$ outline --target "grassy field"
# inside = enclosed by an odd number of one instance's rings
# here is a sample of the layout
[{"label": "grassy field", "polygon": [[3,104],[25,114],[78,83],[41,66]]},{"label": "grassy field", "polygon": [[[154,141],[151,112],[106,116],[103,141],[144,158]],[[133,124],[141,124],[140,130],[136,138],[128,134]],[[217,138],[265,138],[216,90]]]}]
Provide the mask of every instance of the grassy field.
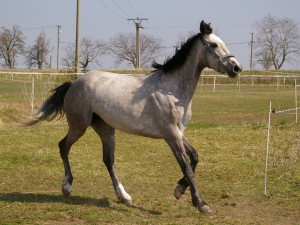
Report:
[{"label": "grassy field", "polygon": [[[67,126],[64,120],[52,122],[29,128],[20,128],[14,120],[22,115],[31,113],[30,98],[30,83],[15,82],[6,80],[0,80],[0,157],[1,161],[0,172],[0,224],[300,224],[300,128],[295,123],[295,115],[272,115],[272,122],[267,195],[264,195],[264,175],[268,110],[270,100],[276,110],[294,108],[294,98],[293,87],[278,90],[274,87],[257,87],[243,86],[240,91],[234,86],[218,86],[215,92],[211,92],[211,86],[199,86],[193,99],[193,118],[185,133],[187,137],[198,151],[200,162],[196,170],[195,178],[200,191],[213,210],[212,214],[202,214],[192,207],[189,190],[179,201],[172,196],[177,180],[183,175],[165,141],[134,136],[121,132],[116,132],[116,166],[122,182],[127,191],[133,197],[134,207],[128,207],[118,202],[107,171],[102,160],[101,142],[91,128],[73,147],[70,154],[70,161],[74,175],[73,192],[69,198],[64,198],[60,191],[63,178],[63,166],[58,151],[57,144],[67,132]],[[47,90],[55,84],[37,82],[35,104],[36,108],[47,96]]]}]

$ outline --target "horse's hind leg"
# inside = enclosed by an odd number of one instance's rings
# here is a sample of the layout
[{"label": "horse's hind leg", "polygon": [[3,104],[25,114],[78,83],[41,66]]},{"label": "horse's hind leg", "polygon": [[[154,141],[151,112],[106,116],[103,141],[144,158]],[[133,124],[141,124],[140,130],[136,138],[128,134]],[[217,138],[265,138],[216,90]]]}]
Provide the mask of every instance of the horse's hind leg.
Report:
[{"label": "horse's hind leg", "polygon": [[63,161],[65,172],[65,176],[64,178],[62,187],[62,191],[65,197],[69,196],[71,194],[73,178],[69,162],[69,157],[68,157],[71,146],[84,134],[88,126],[89,125],[79,128],[79,126],[70,126],[70,122],[69,125],[69,129],[68,133],[59,143],[60,154]]},{"label": "horse's hind leg", "polygon": [[[192,168],[193,172],[195,172],[195,169],[198,163],[198,154],[196,150],[194,148],[183,135],[183,142],[186,152],[190,159],[190,164]],[[182,196],[189,185],[188,182],[184,176],[183,178],[178,181],[178,184],[174,191],[174,196],[178,199]]]},{"label": "horse's hind leg", "polygon": [[125,190],[123,186],[118,177],[114,164],[115,142],[115,129],[110,126],[105,122],[98,116],[94,113],[91,126],[100,137],[102,142],[103,152],[103,160],[106,166],[112,180],[113,185],[117,196],[119,200],[123,203],[127,205],[132,205],[132,201],[131,197]]}]

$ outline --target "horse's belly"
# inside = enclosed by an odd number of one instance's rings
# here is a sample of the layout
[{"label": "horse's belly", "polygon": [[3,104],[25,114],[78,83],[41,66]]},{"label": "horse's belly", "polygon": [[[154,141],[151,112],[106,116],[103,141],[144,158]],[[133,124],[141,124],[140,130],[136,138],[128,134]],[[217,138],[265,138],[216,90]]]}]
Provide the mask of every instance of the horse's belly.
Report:
[{"label": "horse's belly", "polygon": [[155,138],[162,138],[162,135],[158,125],[155,120],[154,115],[150,115],[152,114],[146,110],[144,105],[141,101],[140,104],[126,103],[126,100],[121,102],[115,101],[109,103],[107,102],[102,104],[98,101],[98,107],[94,108],[94,112],[98,115],[108,124],[114,128],[128,133],[144,136]]},{"label": "horse's belly", "polygon": [[102,113],[100,116],[104,121],[114,128],[125,132],[133,134],[138,135],[155,138],[162,138],[162,135],[160,131],[153,123],[155,121],[149,122],[148,122],[144,120],[142,121],[138,119],[133,119],[132,117],[120,116],[115,116],[109,115],[109,116]]}]

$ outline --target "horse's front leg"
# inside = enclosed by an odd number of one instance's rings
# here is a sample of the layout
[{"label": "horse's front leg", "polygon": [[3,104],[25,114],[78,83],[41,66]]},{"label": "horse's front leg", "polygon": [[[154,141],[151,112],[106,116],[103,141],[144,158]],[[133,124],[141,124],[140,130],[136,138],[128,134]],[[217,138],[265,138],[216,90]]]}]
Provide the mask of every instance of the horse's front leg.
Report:
[{"label": "horse's front leg", "polygon": [[[195,169],[198,163],[198,154],[196,150],[194,148],[188,141],[185,137],[184,135],[183,138],[183,142],[186,152],[188,155],[190,159],[190,164],[192,168],[193,172],[195,172]],[[189,185],[187,179],[184,177],[178,181],[178,184],[174,191],[174,196],[178,199],[182,196]]]},{"label": "horse's front leg", "polygon": [[185,178],[186,179],[189,186],[190,186],[191,194],[193,205],[197,208],[202,212],[206,213],[211,212],[211,210],[207,203],[202,199],[195,183],[194,178],[193,170],[191,166],[188,161],[186,152],[183,139],[183,136],[180,130],[175,128],[171,133],[165,140],[169,145],[177,161],[180,166]]}]

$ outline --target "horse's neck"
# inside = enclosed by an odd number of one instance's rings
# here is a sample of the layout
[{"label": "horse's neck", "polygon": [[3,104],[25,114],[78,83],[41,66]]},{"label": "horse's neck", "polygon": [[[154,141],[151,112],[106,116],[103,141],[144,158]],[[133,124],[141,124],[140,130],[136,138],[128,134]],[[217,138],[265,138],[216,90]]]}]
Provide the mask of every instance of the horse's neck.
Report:
[{"label": "horse's neck", "polygon": [[177,88],[176,92],[179,98],[180,99],[187,104],[190,102],[193,96],[198,84],[201,72],[204,69],[203,56],[202,52],[201,47],[197,46],[197,48],[194,48],[191,53],[185,64],[172,75],[173,77],[173,82],[176,84]]}]

